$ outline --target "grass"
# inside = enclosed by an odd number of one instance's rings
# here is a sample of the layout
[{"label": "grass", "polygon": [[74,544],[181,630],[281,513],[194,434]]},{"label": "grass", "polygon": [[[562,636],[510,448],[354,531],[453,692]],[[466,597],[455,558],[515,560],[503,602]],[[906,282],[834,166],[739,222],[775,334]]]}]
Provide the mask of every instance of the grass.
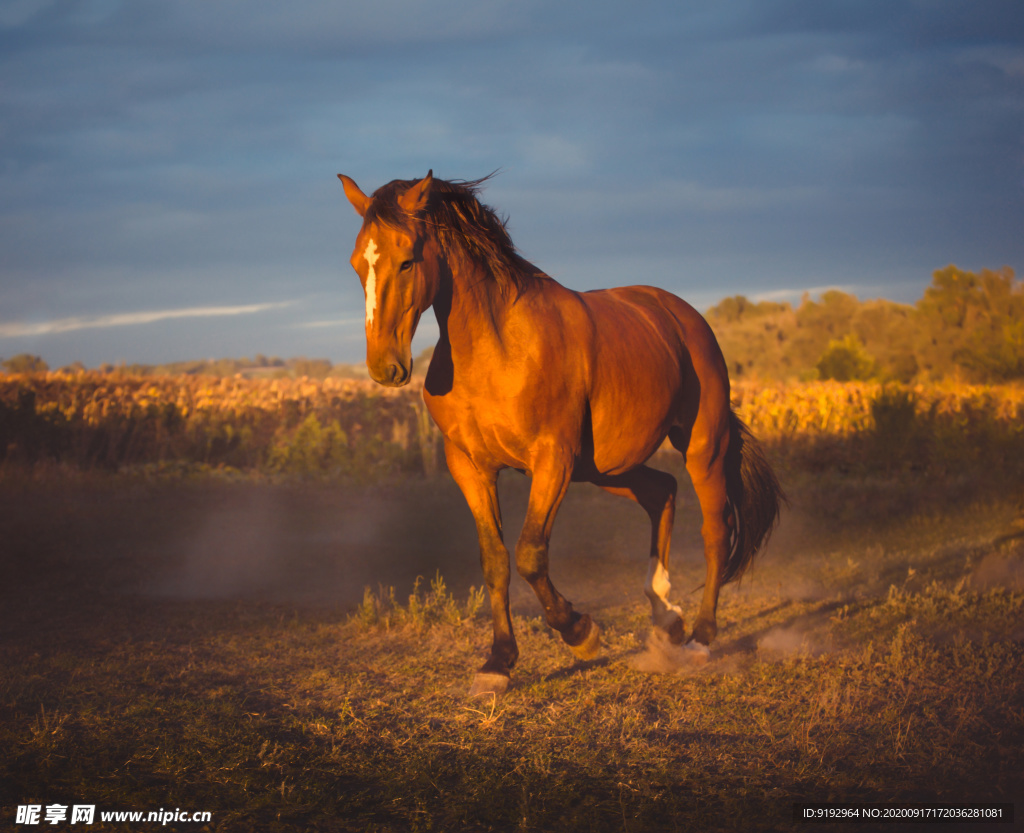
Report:
[{"label": "grass", "polygon": [[[408,554],[427,529],[450,528],[458,553],[432,555],[448,575],[474,556],[470,521],[451,486],[425,480],[370,492],[312,484],[179,483],[111,477],[63,485],[1,482],[0,531],[10,547],[3,560],[0,599],[10,616],[0,631],[0,826],[12,824],[15,804],[95,803],[98,809],[209,809],[210,825],[169,824],[166,829],[380,831],[787,830],[795,800],[885,803],[1012,801],[1024,795],[1024,527],[1017,494],[975,492],[973,502],[924,481],[910,485],[934,499],[902,498],[908,482],[835,477],[836,498],[821,499],[822,476],[789,478],[793,507],[765,558],[748,578],[724,592],[713,662],[689,675],[645,675],[629,666],[650,627],[642,586],[647,538],[636,508],[593,491],[571,492],[552,548],[556,583],[601,622],[606,650],[600,660],[578,664],[518,589],[515,622],[522,655],[507,696],[469,701],[464,694],[489,642],[489,618],[472,570],[447,586],[438,571],[428,586],[395,572],[360,597],[351,577],[333,575],[316,544],[324,530],[365,518],[371,506],[398,506],[406,526],[394,524],[389,513],[370,536],[368,575],[387,573],[389,541]],[[263,564],[268,581],[219,584],[216,595],[173,581],[174,592],[153,592],[153,577],[193,570],[181,549],[214,559],[225,540],[207,536],[207,526],[265,516],[277,506],[272,550],[287,570]],[[692,504],[680,507],[673,576],[675,595],[692,617],[702,574]],[[280,586],[285,579],[348,588],[350,603],[331,605],[303,584],[291,597]],[[515,514],[524,486],[513,480],[503,495]]]}]

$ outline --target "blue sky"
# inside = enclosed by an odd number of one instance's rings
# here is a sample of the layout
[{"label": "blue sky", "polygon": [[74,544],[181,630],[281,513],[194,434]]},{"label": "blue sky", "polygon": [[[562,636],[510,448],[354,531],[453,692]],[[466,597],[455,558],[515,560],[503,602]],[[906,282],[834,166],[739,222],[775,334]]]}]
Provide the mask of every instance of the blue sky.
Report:
[{"label": "blue sky", "polygon": [[[346,172],[369,193],[390,179],[419,177],[474,178],[500,168],[484,199],[510,218],[511,235],[524,255],[568,286],[580,289],[635,283],[661,284],[704,310],[726,295],[789,299],[834,286],[859,295],[914,302],[941,266],[1024,268],[1024,17],[1019,0],[719,0],[712,2],[481,0],[291,0],[5,0],[0,7],[0,357],[35,352],[53,366],[265,355],[363,359],[363,298],[348,258],[359,225],[335,175]],[[437,331],[428,315],[416,344],[422,349]]]}]

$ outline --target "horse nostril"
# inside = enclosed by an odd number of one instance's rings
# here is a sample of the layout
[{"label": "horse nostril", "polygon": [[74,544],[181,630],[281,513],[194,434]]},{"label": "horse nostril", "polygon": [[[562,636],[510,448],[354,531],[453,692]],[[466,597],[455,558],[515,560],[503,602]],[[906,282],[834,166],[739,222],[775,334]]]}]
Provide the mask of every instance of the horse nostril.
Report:
[{"label": "horse nostril", "polygon": [[404,380],[405,375],[402,367],[396,363],[392,363],[388,365],[387,372],[388,381],[392,383],[399,383]]}]

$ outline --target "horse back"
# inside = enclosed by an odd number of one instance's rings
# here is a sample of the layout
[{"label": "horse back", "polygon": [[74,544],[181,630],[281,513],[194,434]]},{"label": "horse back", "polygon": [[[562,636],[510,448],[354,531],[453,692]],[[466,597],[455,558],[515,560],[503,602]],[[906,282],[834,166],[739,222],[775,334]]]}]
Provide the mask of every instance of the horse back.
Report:
[{"label": "horse back", "polygon": [[[532,470],[536,455],[554,446],[569,449],[577,455],[579,475],[620,473],[644,462],[662,443],[669,429],[693,419],[704,376],[716,355],[724,373],[724,364],[710,329],[696,310],[673,294],[651,287],[637,286],[577,293],[549,279],[537,284],[508,309],[499,327],[475,327],[465,340],[455,337],[435,351],[424,392],[426,403],[443,434],[482,468],[514,467]],[[448,365],[451,384],[440,384],[442,363]]]},{"label": "horse back", "polygon": [[647,286],[633,286],[583,293],[581,297],[592,313],[594,339],[590,389],[590,405],[593,428],[595,468],[602,472],[623,471],[642,462],[660,446],[671,427],[688,428],[695,419],[702,397],[713,396],[728,406],[728,377],[723,357],[709,325],[691,305],[667,291]]}]

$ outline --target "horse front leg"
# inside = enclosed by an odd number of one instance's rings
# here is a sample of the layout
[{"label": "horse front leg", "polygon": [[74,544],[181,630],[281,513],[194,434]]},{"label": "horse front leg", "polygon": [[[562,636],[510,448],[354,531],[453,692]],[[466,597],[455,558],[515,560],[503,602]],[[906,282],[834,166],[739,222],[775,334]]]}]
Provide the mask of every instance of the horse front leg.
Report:
[{"label": "horse front leg", "polygon": [[554,461],[535,467],[525,521],[516,549],[516,563],[518,572],[532,587],[544,609],[547,623],[558,632],[577,657],[584,660],[594,659],[600,651],[600,630],[588,615],[576,612],[571,604],[553,585],[549,576],[548,546],[555,517],[570,483],[572,459],[565,461]]},{"label": "horse front leg", "polygon": [[518,649],[513,632],[508,594],[510,578],[510,555],[503,542],[500,510],[496,487],[497,472],[485,472],[478,469],[469,457],[452,444],[446,441],[445,450],[449,470],[462,491],[476,523],[479,541],[481,565],[489,596],[493,622],[493,640],[489,657],[477,673],[469,691],[471,697],[485,694],[502,695],[508,688],[511,671],[518,658]]}]

